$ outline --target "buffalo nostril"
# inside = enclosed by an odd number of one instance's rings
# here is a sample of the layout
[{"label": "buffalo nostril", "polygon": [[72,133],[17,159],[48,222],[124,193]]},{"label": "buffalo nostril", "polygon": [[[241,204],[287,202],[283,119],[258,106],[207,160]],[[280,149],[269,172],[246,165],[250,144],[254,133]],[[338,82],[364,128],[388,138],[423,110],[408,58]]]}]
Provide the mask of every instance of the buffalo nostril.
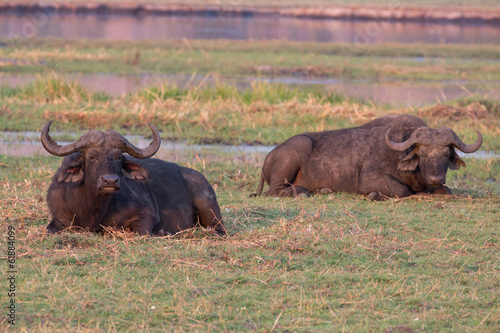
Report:
[{"label": "buffalo nostril", "polygon": [[117,175],[107,174],[109,175],[105,175],[101,176],[101,181],[107,186],[113,186],[117,184],[119,180],[119,178]]},{"label": "buffalo nostril", "polygon": [[439,176],[430,176],[429,179],[431,182],[432,183],[436,184],[440,184],[444,183],[444,177],[441,175],[437,175]]}]

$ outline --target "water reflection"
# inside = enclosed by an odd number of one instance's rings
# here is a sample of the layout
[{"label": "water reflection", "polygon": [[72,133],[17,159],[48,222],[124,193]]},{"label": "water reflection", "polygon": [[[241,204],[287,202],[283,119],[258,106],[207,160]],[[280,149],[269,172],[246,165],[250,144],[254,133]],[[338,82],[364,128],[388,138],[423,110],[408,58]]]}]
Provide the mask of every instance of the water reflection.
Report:
[{"label": "water reflection", "polygon": [[500,43],[499,26],[464,24],[458,24],[376,21],[360,21],[319,19],[304,19],[281,17],[211,17],[189,16],[151,16],[139,17],[122,15],[51,15],[42,20],[31,15],[0,15],[0,38],[8,38],[19,37],[23,38],[42,37],[75,38],[127,39],[132,40],[149,39],[178,40],[183,38],[194,39],[281,40],[297,41],[342,42],[353,43],[359,46],[370,43],[389,42],[413,43],[417,42],[434,43]]}]

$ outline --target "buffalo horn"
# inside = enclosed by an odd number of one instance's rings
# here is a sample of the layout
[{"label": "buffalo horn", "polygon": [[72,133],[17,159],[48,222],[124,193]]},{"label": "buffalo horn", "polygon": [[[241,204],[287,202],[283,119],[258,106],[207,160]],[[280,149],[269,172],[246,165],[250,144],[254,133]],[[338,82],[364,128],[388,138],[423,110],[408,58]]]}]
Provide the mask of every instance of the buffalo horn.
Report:
[{"label": "buffalo horn", "polygon": [[158,151],[161,142],[160,135],[157,129],[152,125],[148,123],[153,135],[153,140],[149,146],[145,148],[140,148],[136,147],[127,140],[122,136],[121,137],[122,146],[121,149],[125,152],[132,156],[137,158],[142,159],[148,158],[154,155]]},{"label": "buffalo horn", "polygon": [[462,141],[455,134],[455,137],[454,146],[461,151],[465,153],[470,153],[474,152],[478,150],[482,144],[483,140],[482,136],[479,130],[477,130],[478,137],[477,138],[476,142],[472,144],[466,144]]},{"label": "buffalo horn", "polygon": [[52,124],[52,121],[48,121],[45,125],[41,133],[41,142],[43,146],[49,153],[53,155],[62,157],[68,155],[81,149],[85,147],[87,139],[86,137],[82,137],[75,142],[70,144],[61,146],[54,141],[49,134],[50,125]]},{"label": "buffalo horn", "polygon": [[410,138],[407,140],[403,142],[399,143],[395,142],[390,139],[389,138],[389,134],[391,130],[391,128],[389,128],[386,133],[385,136],[385,141],[388,146],[392,149],[398,151],[404,151],[408,149],[413,146],[416,142],[416,137],[412,134]]}]

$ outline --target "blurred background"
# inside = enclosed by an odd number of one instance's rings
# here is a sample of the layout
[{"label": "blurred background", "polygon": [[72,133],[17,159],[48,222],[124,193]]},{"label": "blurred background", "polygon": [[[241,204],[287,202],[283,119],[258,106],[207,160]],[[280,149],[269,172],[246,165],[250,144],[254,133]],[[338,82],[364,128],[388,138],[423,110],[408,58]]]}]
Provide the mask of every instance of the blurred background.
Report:
[{"label": "blurred background", "polygon": [[[50,70],[91,90],[116,95],[133,92],[157,84],[193,85],[225,82],[244,90],[256,81],[277,82],[288,85],[315,85],[342,95],[394,106],[416,107],[463,97],[478,96],[496,99],[500,94],[499,53],[492,46],[500,43],[500,2],[492,0],[479,0],[472,3],[460,0],[424,0],[402,1],[389,0],[243,1],[176,1],[166,0],[134,1],[91,1],[55,0],[51,1],[8,1],[0,4],[0,38],[4,41],[0,64],[0,84],[18,86],[34,80],[37,74]],[[21,49],[28,47],[29,41],[44,40],[38,52],[12,53],[7,49],[11,40],[19,41]],[[117,47],[123,52],[122,57],[111,56],[105,49],[118,42],[125,42]],[[77,50],[86,47],[102,55],[88,55],[83,60]],[[74,49],[72,57],[68,48],[63,56],[54,52],[63,45]],[[154,48],[168,49],[172,52],[154,57]],[[44,47],[54,49],[52,53],[43,52]]]}]

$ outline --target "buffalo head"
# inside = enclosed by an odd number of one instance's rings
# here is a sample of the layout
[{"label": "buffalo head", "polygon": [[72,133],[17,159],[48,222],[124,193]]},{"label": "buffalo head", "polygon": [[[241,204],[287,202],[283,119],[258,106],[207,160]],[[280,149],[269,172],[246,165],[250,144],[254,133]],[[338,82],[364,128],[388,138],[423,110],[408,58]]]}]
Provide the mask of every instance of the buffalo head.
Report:
[{"label": "buffalo head", "polygon": [[402,152],[407,151],[407,155],[398,163],[398,170],[414,172],[419,169],[427,185],[434,188],[444,185],[446,180],[447,169],[458,170],[461,166],[465,166],[465,162],[459,157],[454,148],[456,148],[465,153],[471,153],[476,151],[480,148],[483,139],[481,133],[477,131],[478,137],[475,143],[469,145],[462,142],[454,132],[448,128],[442,128],[434,129],[427,127],[421,127],[416,129],[406,141],[398,143],[393,141],[389,138],[390,128],[385,134],[385,139],[386,143],[391,149]]},{"label": "buffalo head", "polygon": [[50,137],[49,132],[51,120],[44,127],[41,134],[41,141],[44,147],[50,154],[61,157],[72,154],[63,164],[56,174],[55,179],[60,182],[84,184],[95,189],[102,194],[112,194],[120,189],[120,177],[137,180],[147,180],[149,176],[148,171],[142,166],[127,159],[122,153],[127,153],[132,156],[141,159],[149,158],[156,153],[160,145],[160,135],[155,127],[148,123],[153,135],[153,142],[147,147],[142,149],[134,146],[120,134],[114,131],[101,132],[97,131],[90,131],[71,144],[59,145]]}]

